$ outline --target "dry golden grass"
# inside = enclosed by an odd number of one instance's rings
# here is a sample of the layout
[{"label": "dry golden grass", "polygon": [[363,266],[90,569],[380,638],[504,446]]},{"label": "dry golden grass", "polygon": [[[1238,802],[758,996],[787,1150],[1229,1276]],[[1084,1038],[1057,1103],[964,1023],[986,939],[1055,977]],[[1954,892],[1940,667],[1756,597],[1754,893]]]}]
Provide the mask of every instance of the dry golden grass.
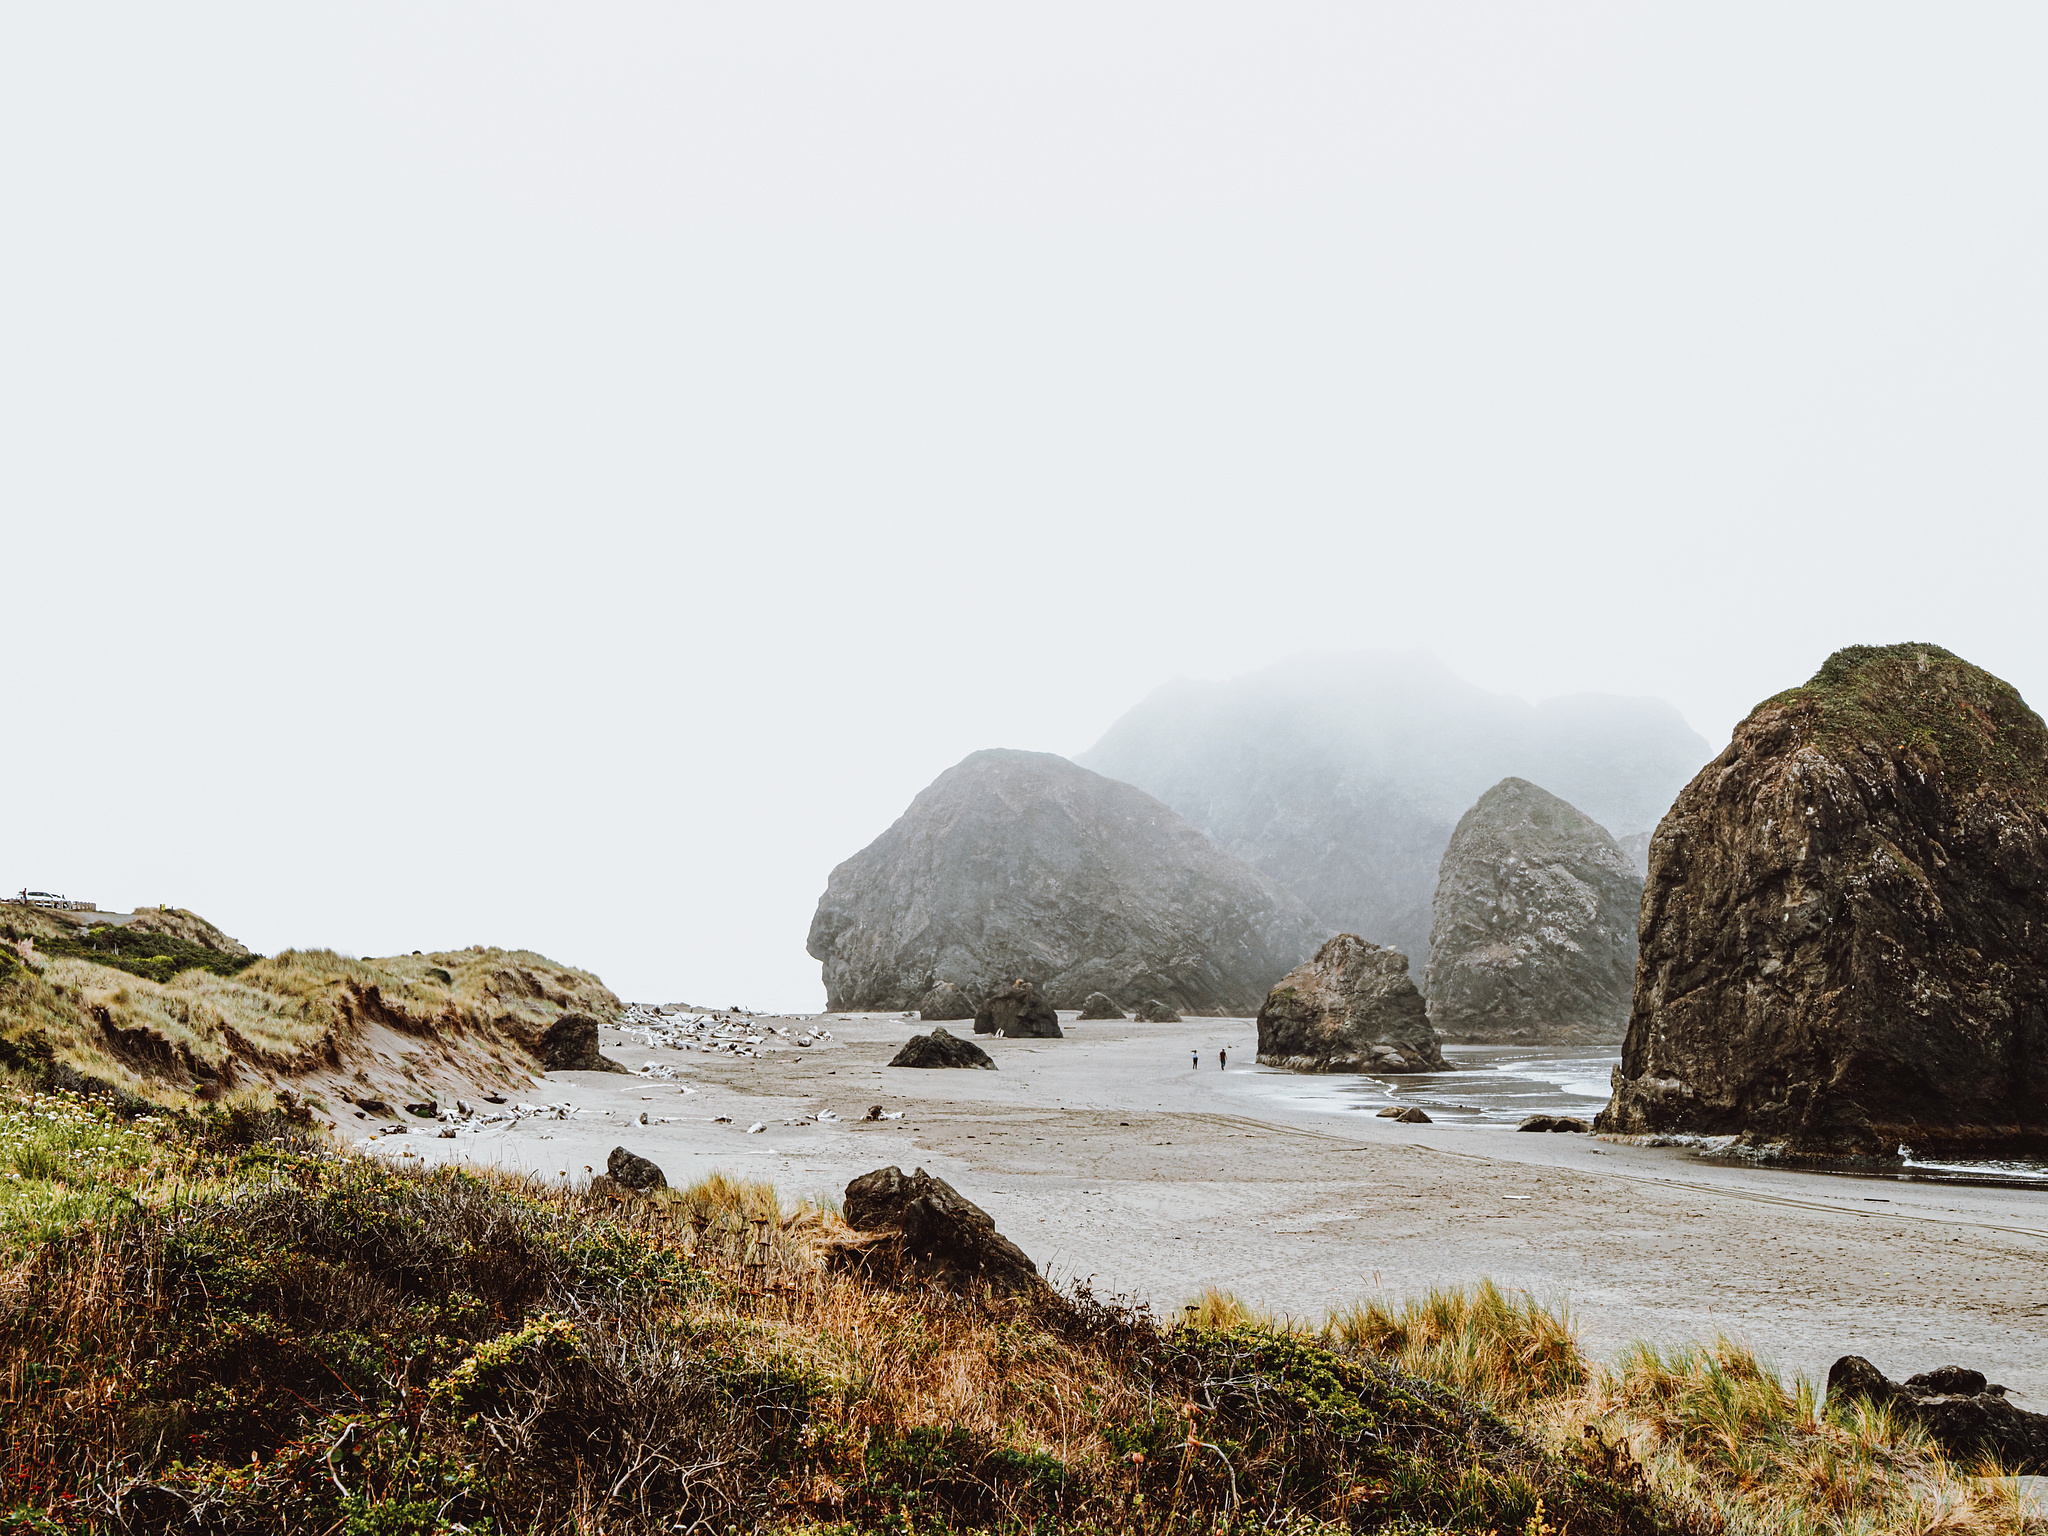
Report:
[{"label": "dry golden grass", "polygon": [[[1660,1494],[1734,1536],[1820,1533],[1853,1536],[1943,1532],[1955,1536],[2016,1536],[2048,1530],[2048,1523],[2030,1521],[2016,1481],[1995,1465],[1961,1464],[1929,1443],[1922,1430],[1864,1402],[1825,1408],[1813,1383],[1798,1377],[1789,1385],[1744,1345],[1726,1338],[1664,1352],[1639,1343],[1606,1368],[1584,1358],[1567,1316],[1486,1280],[1469,1289],[1438,1290],[1399,1305],[1371,1302],[1332,1315],[1319,1334],[1327,1341],[1371,1352],[1415,1374],[1445,1383],[1536,1430],[1555,1447],[1579,1446],[1622,1478],[1639,1475]],[[1204,1295],[1202,1310],[1225,1312],[1227,1299]]]}]

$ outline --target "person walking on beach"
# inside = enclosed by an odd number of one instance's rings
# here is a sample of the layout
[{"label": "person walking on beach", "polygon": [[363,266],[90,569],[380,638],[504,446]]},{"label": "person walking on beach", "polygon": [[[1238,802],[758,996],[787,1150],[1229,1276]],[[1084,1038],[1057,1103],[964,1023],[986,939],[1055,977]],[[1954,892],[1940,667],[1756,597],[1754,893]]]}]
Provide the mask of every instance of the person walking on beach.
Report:
[{"label": "person walking on beach", "polygon": [[1199,1069],[1199,1051],[1197,1047],[1191,1050],[1191,1070]]},{"label": "person walking on beach", "polygon": [[1219,1070],[1227,1071],[1227,1048],[1219,1049]]}]

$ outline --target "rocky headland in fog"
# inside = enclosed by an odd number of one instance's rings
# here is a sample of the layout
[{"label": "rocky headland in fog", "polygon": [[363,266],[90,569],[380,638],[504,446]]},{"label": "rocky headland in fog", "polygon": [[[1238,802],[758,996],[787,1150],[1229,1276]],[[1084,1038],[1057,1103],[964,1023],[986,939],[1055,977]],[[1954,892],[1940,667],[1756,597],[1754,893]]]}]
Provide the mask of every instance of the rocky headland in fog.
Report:
[{"label": "rocky headland in fog", "polygon": [[1442,1039],[1464,1043],[1618,1046],[1626,1029],[1631,1003],[1642,882],[1613,838],[1585,813],[1533,783],[1511,776],[1493,787],[1460,819],[1441,862],[1425,986],[1431,1022]]},{"label": "rocky headland in fog", "polygon": [[1350,934],[1340,934],[1325,942],[1311,959],[1288,973],[1270,992],[1257,1014],[1257,1061],[1262,1065],[1309,1072],[1410,1072],[1446,1070],[1438,1039],[1430,1023],[1424,999],[1411,980],[1407,956]]},{"label": "rocky headland in fog", "polygon": [[806,948],[822,964],[829,1009],[914,1010],[944,984],[980,1002],[1025,977],[1053,1007],[1078,1008],[1096,991],[1127,1007],[1155,997],[1184,1012],[1251,1014],[1275,980],[1312,951],[1321,935],[1306,905],[1276,882],[1226,853],[1177,813],[1141,790],[1049,754],[996,749],[976,752],[939,776],[879,838],[833,870],[814,918]]},{"label": "rocky headland in fog", "polygon": [[1839,650],[1809,682],[1764,702],[1735,730],[1730,746],[1685,788],[1651,842],[1632,1015],[1603,1131],[1729,1134],[1810,1153],[1890,1155],[1902,1144],[1924,1151],[2048,1151],[2048,730],[2010,685],[1933,644],[1907,644]]},{"label": "rocky headland in fog", "polygon": [[1529,703],[1477,689],[1422,652],[1301,657],[1225,682],[1178,681],[1161,688],[1120,718],[1078,762],[1155,795],[1232,853],[1308,903],[1325,933],[1344,930],[1402,950],[1421,968],[1428,960],[1439,866],[1459,818],[1488,787],[1511,775],[1544,785],[1621,839],[1654,828],[1677,792],[1710,756],[1707,744],[1672,707],[1658,700],[1586,694]]}]

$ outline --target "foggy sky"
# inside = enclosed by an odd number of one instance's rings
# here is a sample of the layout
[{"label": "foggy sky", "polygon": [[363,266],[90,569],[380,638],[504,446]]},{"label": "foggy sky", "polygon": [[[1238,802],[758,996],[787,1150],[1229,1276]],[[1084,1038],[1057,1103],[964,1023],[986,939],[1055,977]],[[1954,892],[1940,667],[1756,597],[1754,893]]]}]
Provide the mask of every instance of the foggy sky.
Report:
[{"label": "foggy sky", "polygon": [[1226,677],[1301,651],[1426,648],[1475,684],[1532,699],[1587,689],[1667,698],[1717,746],[1739,715],[1849,642],[1938,641],[2048,702],[2041,634],[2045,19],[2037,6],[565,6],[17,6],[0,19],[0,547],[7,667],[0,885],[193,907],[261,950],[325,943],[352,953],[506,942],[595,969],[627,997],[817,1007],[823,992],[802,940],[829,868],[876,836],[935,774],[980,746],[1081,752],[1127,707],[1173,676]]}]

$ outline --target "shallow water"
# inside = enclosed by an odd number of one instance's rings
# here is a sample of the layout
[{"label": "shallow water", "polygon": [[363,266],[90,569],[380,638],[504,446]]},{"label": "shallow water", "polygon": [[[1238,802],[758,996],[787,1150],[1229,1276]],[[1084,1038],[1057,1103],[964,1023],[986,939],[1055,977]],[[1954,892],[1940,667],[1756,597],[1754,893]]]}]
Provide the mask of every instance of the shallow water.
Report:
[{"label": "shallow water", "polygon": [[1611,1068],[1618,1064],[1619,1055],[1566,1052],[1530,1047],[1445,1045],[1442,1053],[1457,1069],[1441,1074],[1286,1076],[1299,1089],[1288,1097],[1336,1112],[1373,1114],[1390,1103],[1421,1106],[1435,1121],[1449,1125],[1515,1125],[1531,1114],[1569,1114],[1590,1120],[1607,1103]]},{"label": "shallow water", "polygon": [[[1620,1056],[1530,1047],[1444,1045],[1443,1054],[1457,1070],[1431,1074],[1302,1076],[1273,1072],[1274,1078],[1287,1080],[1281,1092],[1293,1102],[1333,1112],[1373,1115],[1389,1104],[1415,1105],[1426,1111],[1434,1122],[1448,1126],[1514,1126],[1531,1114],[1570,1115],[1591,1121],[1609,1101],[1611,1072]],[[1899,1172],[1907,1177],[2048,1184],[2048,1162],[2029,1160],[1930,1160],[1909,1154]]]}]

